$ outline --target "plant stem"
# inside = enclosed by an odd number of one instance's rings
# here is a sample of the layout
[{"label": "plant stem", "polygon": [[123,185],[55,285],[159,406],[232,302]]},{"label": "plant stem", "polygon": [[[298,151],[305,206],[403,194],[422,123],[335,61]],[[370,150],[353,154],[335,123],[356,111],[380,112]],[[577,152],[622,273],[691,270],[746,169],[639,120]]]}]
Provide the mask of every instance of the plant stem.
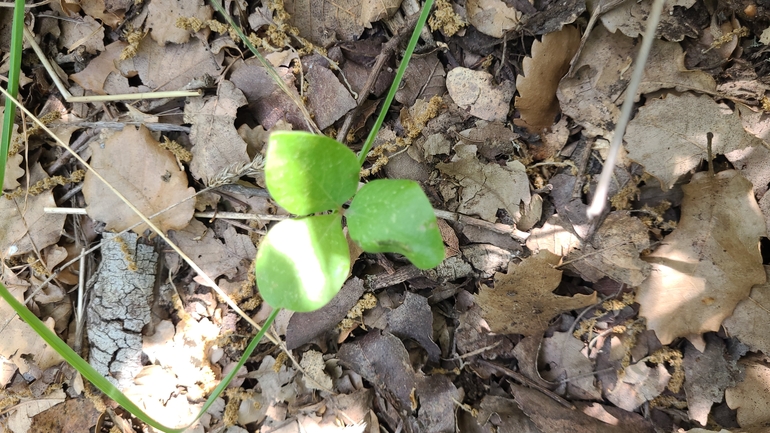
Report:
[{"label": "plant stem", "polygon": [[[18,94],[18,90],[21,62],[21,55],[23,48],[23,37],[25,4],[25,0],[15,0],[12,29],[10,56],[7,91],[11,95],[16,98]],[[11,99],[6,98],[3,123],[2,134],[0,138],[0,186],[4,183],[4,179],[7,159],[13,132],[14,121],[16,112],[16,106]],[[0,187],[0,196],[2,195],[2,191]]]},{"label": "plant stem", "polygon": [[434,0],[426,0],[407,47],[394,79],[375,123],[358,157],[359,166],[363,166],[366,157],[372,147],[377,134],[382,126],[385,117],[393,100],[402,80],[410,59],[418,41],[433,4]]}]

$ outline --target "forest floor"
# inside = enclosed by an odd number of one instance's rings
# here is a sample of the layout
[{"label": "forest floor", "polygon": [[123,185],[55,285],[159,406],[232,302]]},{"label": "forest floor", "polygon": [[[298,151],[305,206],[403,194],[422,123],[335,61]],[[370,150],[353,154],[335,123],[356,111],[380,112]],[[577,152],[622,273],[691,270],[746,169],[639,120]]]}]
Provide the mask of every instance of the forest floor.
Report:
[{"label": "forest floor", "polygon": [[[397,254],[353,254],[350,277],[332,303],[313,313],[280,312],[271,332],[222,395],[190,432],[635,432],[770,432],[770,242],[770,97],[770,9],[752,0],[679,0],[666,3],[611,182],[608,207],[597,220],[585,216],[615,130],[651,6],[651,1],[565,1],[438,0],[362,174],[362,182],[384,177],[419,181],[438,214],[447,257],[437,268],[423,272]],[[290,89],[286,94],[206,3],[198,0],[51,0],[30,6],[26,22],[49,65],[25,42],[20,95],[24,105],[146,215],[167,210],[153,220],[187,259],[149,230],[103,182],[24,116],[19,116],[0,201],[0,248],[3,283],[56,333],[158,421],[181,426],[192,420],[223,376],[233,370],[255,330],[233,307],[260,324],[272,310],[259,297],[252,266],[261,239],[274,221],[288,216],[266,192],[261,161],[271,131],[317,129],[359,151],[391,83],[421,4],[414,0],[263,1],[261,5],[234,1],[225,5]],[[11,432],[150,431],[88,383],[4,304],[0,307],[0,427]],[[12,8],[0,8],[0,71],[7,73]],[[113,95],[181,90],[199,92],[199,96],[132,99]],[[78,98],[112,94],[104,100]]]}]

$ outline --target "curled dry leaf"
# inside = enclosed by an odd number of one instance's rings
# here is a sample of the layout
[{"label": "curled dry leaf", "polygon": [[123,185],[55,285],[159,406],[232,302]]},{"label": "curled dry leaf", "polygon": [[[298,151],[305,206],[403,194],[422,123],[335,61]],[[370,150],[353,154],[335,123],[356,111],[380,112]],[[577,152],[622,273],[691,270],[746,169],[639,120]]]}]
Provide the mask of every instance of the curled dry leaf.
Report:
[{"label": "curled dry leaf", "polygon": [[290,16],[290,24],[298,29],[301,36],[320,46],[327,47],[338,41],[350,41],[358,39],[364,30],[364,24],[361,17],[363,0],[337,0],[333,2],[310,0],[286,0],[284,4],[285,10]]},{"label": "curled dry leaf", "polygon": [[735,170],[727,170],[711,176],[706,172],[695,173],[690,184],[683,186],[682,216],[676,230],[664,239],[662,245],[644,259],[652,265],[651,275],[637,289],[637,302],[641,305],[639,314],[647,319],[647,327],[656,333],[662,344],[668,344],[678,337],[686,337],[701,351],[706,347],[700,334],[710,331],[718,331],[723,321],[732,314],[737,304],[748,296],[753,285],[764,283],[766,279],[759,247],[759,238],[766,235],[764,219],[752,193],[752,185]]},{"label": "curled dry leaf", "polygon": [[516,80],[516,88],[520,95],[516,99],[514,105],[520,114],[520,118],[513,121],[516,125],[525,127],[532,133],[537,134],[553,125],[555,117],[560,111],[559,103],[556,97],[556,91],[560,80],[568,71],[570,62],[580,43],[580,31],[574,26],[565,26],[562,30],[544,35],[541,41],[533,41],[531,57],[525,57],[522,64],[523,76],[519,75]]},{"label": "curled dry leaf", "polygon": [[[145,215],[149,216],[187,199],[194,194],[194,189],[188,186],[186,174],[179,170],[175,157],[169,152],[161,148],[159,143],[145,127],[126,126],[122,131],[113,135],[102,144],[93,141],[90,146],[92,154],[91,166],[102,175],[111,186],[125,197]],[[83,186],[83,194],[88,205],[86,209],[88,214],[92,219],[105,222],[107,230],[119,232],[141,221],[140,217],[112,192],[108,186],[89,171],[86,175]],[[194,200],[189,200],[151,219],[163,231],[180,229],[188,225],[194,211]],[[148,227],[143,223],[133,229],[135,233],[142,234]]]},{"label": "curled dry leaf", "polygon": [[535,255],[526,259],[519,264],[509,264],[508,274],[496,273],[495,278],[495,288],[482,286],[475,298],[476,302],[482,308],[484,318],[493,332],[531,336],[543,332],[552,318],[560,313],[594,304],[597,298],[596,292],[591,295],[560,296],[552,293],[561,281],[562,271],[553,268],[559,263],[560,257],[544,250]]},{"label": "curled dry leaf", "polygon": [[669,189],[680,176],[694,169],[707,155],[707,132],[713,132],[713,154],[723,154],[731,161],[731,152],[750,147],[761,146],[761,141],[744,130],[738,110],[731,112],[726,106],[720,105],[707,96],[696,96],[688,93],[681,96],[669,95],[663,99],[648,100],[629,124],[625,139],[629,157],[645,166],[645,170],[660,180],[663,189]]},{"label": "curled dry leaf", "polygon": [[568,332],[555,332],[553,336],[543,340],[538,360],[540,364],[541,376],[548,381],[565,384],[568,397],[584,400],[601,400],[601,392],[595,383],[595,378],[592,373],[594,368],[593,363],[583,352],[585,345]]}]

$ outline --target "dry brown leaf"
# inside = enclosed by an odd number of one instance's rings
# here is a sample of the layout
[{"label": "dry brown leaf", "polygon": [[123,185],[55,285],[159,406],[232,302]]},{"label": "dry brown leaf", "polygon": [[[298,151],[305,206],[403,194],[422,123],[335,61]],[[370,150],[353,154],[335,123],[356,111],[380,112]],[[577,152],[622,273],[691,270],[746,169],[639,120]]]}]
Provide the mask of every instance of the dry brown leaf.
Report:
[{"label": "dry brown leaf", "polygon": [[314,114],[314,119],[317,125],[321,130],[325,129],[356,107],[356,102],[347,89],[339,80],[331,70],[319,64],[314,64],[309,67],[305,77],[308,81],[308,88],[307,93],[308,105]]},{"label": "dry brown leaf", "polygon": [[[90,146],[92,154],[91,165],[117,190],[142,212],[148,216],[186,199],[194,194],[194,189],[188,186],[186,174],[180,171],[174,155],[163,149],[144,126],[137,128],[127,125],[122,131],[113,135],[102,144],[93,141]],[[91,219],[106,222],[106,230],[119,232],[142,220],[100,180],[89,171],[86,175],[83,186],[83,194],[88,205],[86,209]],[[187,226],[194,211],[194,200],[189,200],[151,220],[163,231],[176,230]],[[140,236],[148,227],[143,223],[132,230]]]},{"label": "dry brown leaf", "polygon": [[492,75],[484,71],[477,71],[461,67],[456,67],[447,73],[446,82],[447,90],[454,102],[474,116],[484,120],[504,122],[506,120],[515,88],[514,82],[504,81],[499,84],[494,84]]},{"label": "dry brown leaf", "polygon": [[[184,44],[170,44],[162,46],[148,38],[144,38],[140,43],[137,54],[132,58],[118,62],[117,66],[125,78],[138,75],[143,85],[126,89],[120,88],[122,82],[110,83],[104,87],[108,93],[129,93],[133,91],[147,91],[178,90],[183,88],[192,81],[205,75],[218,76],[221,72],[221,66],[224,56],[223,50],[214,55],[200,40],[196,39]],[[145,88],[150,90],[140,90]]]},{"label": "dry brown leaf", "polygon": [[574,66],[575,76],[562,78],[558,88],[557,95],[562,111],[586,129],[585,133],[595,136],[605,134],[613,129],[620,111],[616,105],[630,78],[630,72],[621,75],[621,71],[630,71],[635,48],[634,40],[619,33],[611,33],[602,26],[596,26],[587,39],[580,56]]},{"label": "dry brown leaf", "polygon": [[[239,61],[233,65],[233,71],[230,78],[234,85],[243,92],[249,104],[249,109],[258,123],[266,130],[270,130],[281,122],[287,122],[293,125],[302,126],[307,125],[298,108],[289,96],[283,92],[256,58],[250,58],[243,62]],[[293,84],[294,76],[286,67],[276,67],[276,71],[284,80],[296,99],[301,99]]]},{"label": "dry brown leaf", "polygon": [[444,94],[446,89],[445,80],[446,73],[443,66],[440,61],[436,51],[425,56],[415,57],[410,60],[404,75],[402,83],[394,98],[406,106],[412,106],[418,98],[429,100],[434,96],[440,96]]},{"label": "dry brown leaf", "polygon": [[707,342],[704,352],[700,352],[691,345],[686,345],[684,351],[683,367],[685,375],[684,389],[687,397],[689,419],[697,420],[701,425],[706,425],[713,404],[721,402],[726,388],[736,385],[740,375],[736,362],[727,355],[724,341],[715,334],[705,334],[705,338]]},{"label": "dry brown leaf", "polygon": [[738,383],[736,387],[728,388],[725,392],[725,399],[728,406],[732,409],[737,410],[737,420],[739,425],[744,428],[762,425],[766,430],[766,424],[770,419],[770,401],[767,391],[770,387],[770,369],[764,356],[757,354],[747,356],[739,361],[739,365],[745,370],[745,376],[742,382]]},{"label": "dry brown leaf", "polygon": [[[563,112],[585,127],[593,135],[608,135],[613,130],[619,114],[618,106],[621,102],[633,67],[633,58],[637,50],[635,40],[625,36],[621,32],[611,33],[602,26],[597,26],[590,34],[580,56],[574,66],[575,76],[564,78],[559,85],[558,96]],[[716,85],[710,75],[701,71],[688,71],[684,66],[684,53],[679,43],[655,40],[640,85],[639,95],[665,88],[714,92]]]},{"label": "dry brown leaf", "polygon": [[82,0],[78,2],[83,11],[95,19],[99,20],[113,28],[117,27],[124,19],[125,13],[133,4],[133,0]]},{"label": "dry brown leaf", "polygon": [[637,363],[625,368],[622,376],[619,376],[614,388],[606,393],[606,398],[615,405],[627,411],[633,411],[646,402],[651,400],[660,395],[665,389],[671,378],[671,375],[663,364],[657,364],[652,367],[648,366],[645,362],[641,361]]},{"label": "dry brown leaf", "polygon": [[683,186],[682,216],[676,230],[665,238],[662,245],[645,259],[652,267],[651,276],[638,287],[637,302],[641,305],[639,314],[647,319],[647,327],[656,333],[662,344],[668,344],[678,337],[687,337],[701,352],[705,345],[700,334],[710,331],[718,331],[723,321],[731,315],[737,304],[748,296],[752,286],[766,281],[758,244],[761,237],[766,235],[765,222],[752,193],[752,185],[735,170],[726,170],[712,177],[706,172],[695,173],[690,184]]},{"label": "dry brown leaf", "polygon": [[727,107],[716,103],[706,95],[697,96],[687,93],[681,96],[669,95],[663,99],[648,100],[629,124],[625,138],[629,157],[643,165],[646,171],[659,179],[664,190],[670,188],[680,176],[696,168],[707,155],[707,144],[706,133],[713,132],[713,154],[723,154],[731,161],[731,152],[751,147],[757,147],[762,145],[760,140],[744,130],[738,110],[731,112]]},{"label": "dry brown leaf", "polygon": [[371,28],[371,23],[390,17],[397,11],[403,0],[361,0],[360,22],[367,28]]},{"label": "dry brown leaf", "polygon": [[684,63],[685,59],[685,54],[680,44],[675,42],[668,42],[660,40],[655,40],[652,45],[647,64],[645,68],[638,92],[640,94],[650,93],[662,89],[675,89],[679,91],[697,91],[712,92],[716,90],[716,82],[710,74],[699,70],[687,70]]},{"label": "dry brown leaf", "polygon": [[350,41],[358,39],[363,32],[365,23],[362,16],[362,0],[336,0],[332,2],[312,0],[285,0],[284,7],[291,17],[290,24],[299,29],[300,35],[314,43],[323,47],[327,47],[338,41]]},{"label": "dry brown leaf", "polygon": [[25,170],[20,166],[23,161],[23,156],[18,153],[8,157],[6,162],[4,183],[3,184],[3,190],[6,191],[14,190],[20,186],[18,179],[25,174]]},{"label": "dry brown leaf", "polygon": [[210,278],[215,279],[222,274],[231,279],[239,273],[237,269],[241,264],[241,257],[230,254],[224,243],[217,239],[213,231],[208,229],[203,223],[197,220],[193,220],[182,230],[172,232],[170,236],[183,252],[193,259]]},{"label": "dry brown leaf", "polygon": [[543,340],[538,360],[541,377],[546,380],[559,383],[566,387],[567,397],[583,400],[601,400],[601,390],[596,386],[593,371],[593,362],[584,354],[585,344],[567,332],[555,332],[553,336]]},{"label": "dry brown leaf", "polygon": [[[19,317],[7,302],[1,302],[0,307],[0,327],[3,333],[3,337],[0,341],[0,355],[14,363],[21,373],[26,373],[31,370],[28,362],[33,359],[33,365],[44,370],[65,360],[51,347],[26,323]],[[10,294],[23,303],[25,288],[9,287]],[[49,328],[53,327],[53,318],[44,321]]]},{"label": "dry brown leaf", "polygon": [[642,283],[650,272],[650,266],[639,257],[640,253],[649,247],[649,239],[648,228],[638,218],[632,217],[627,212],[617,211],[610,214],[596,232],[592,241],[583,243],[579,250],[573,251],[565,258],[565,262],[572,262],[568,265],[576,271],[587,281],[595,282],[606,276],[616,281],[635,287]]},{"label": "dry brown leaf", "polygon": [[147,5],[148,11],[145,27],[150,30],[150,35],[158,44],[163,45],[169,42],[177,44],[189,42],[191,31],[177,27],[175,24],[178,18],[194,18],[204,21],[211,19],[213,14],[210,6],[206,5],[203,0],[154,0]]},{"label": "dry brown leaf", "polygon": [[[613,33],[617,33],[617,29],[628,37],[639,37],[644,31],[652,5],[652,1],[645,0],[637,2],[623,2],[600,16],[601,22]],[[695,37],[696,33],[680,16],[673,14],[674,6],[689,8],[695,4],[695,0],[665,0],[656,36],[665,38],[671,41],[681,41],[686,36]],[[587,1],[589,11],[593,11],[599,4],[599,0]]]},{"label": "dry brown leaf", "polygon": [[443,173],[454,176],[463,188],[460,199],[460,203],[457,211],[466,214],[478,214],[482,219],[492,222],[496,222],[498,209],[505,209],[514,220],[518,220],[521,214],[520,209],[520,203],[526,203],[530,202],[529,180],[526,174],[525,168],[519,161],[509,161],[504,167],[494,163],[482,164],[476,156],[477,145],[458,144],[455,148],[456,154],[450,163],[440,163],[435,166]]},{"label": "dry brown leaf", "polygon": [[730,335],[736,337],[743,343],[749,346],[752,351],[760,351],[766,354],[770,354],[770,320],[770,281],[770,266],[764,266],[765,274],[769,276],[768,281],[753,287],[748,298],[741,301],[736,307],[732,315],[724,321],[723,325]]},{"label": "dry brown leaf", "polygon": [[104,26],[89,16],[85,16],[81,21],[77,21],[63,20],[60,25],[61,27],[61,35],[57,42],[60,47],[65,47],[71,52],[80,46],[84,47],[86,52],[92,54],[99,52],[104,51],[105,47],[103,42],[104,36]]},{"label": "dry brown leaf", "polygon": [[576,249],[580,247],[581,242],[579,238],[567,228],[569,223],[564,222],[558,214],[554,214],[539,228],[534,228],[526,242],[528,248],[534,252],[545,250],[560,256],[566,256]]},{"label": "dry brown leaf", "polygon": [[513,7],[508,6],[503,0],[467,0],[466,7],[469,22],[482,33],[497,38],[502,38],[507,31],[519,29],[522,14]]},{"label": "dry brown leaf", "polygon": [[98,94],[106,94],[104,87],[105,82],[110,74],[114,72],[115,74],[120,75],[119,71],[115,65],[115,61],[119,59],[123,49],[128,45],[124,42],[120,41],[115,41],[107,46],[101,54],[90,61],[86,68],[77,73],[70,75],[70,79],[78,84],[83,88]]},{"label": "dry brown leaf", "polygon": [[562,30],[544,35],[541,42],[536,40],[532,44],[531,57],[525,57],[522,64],[523,76],[519,75],[516,80],[516,88],[520,95],[515,100],[514,105],[519,112],[521,117],[513,121],[516,125],[525,127],[532,133],[537,134],[554,124],[555,116],[561,111],[556,96],[556,91],[560,80],[568,71],[570,62],[580,43],[580,31],[574,26],[565,26]]},{"label": "dry brown leaf", "polygon": [[553,317],[560,313],[585,307],[596,303],[597,295],[577,295],[570,297],[556,295],[552,293],[561,281],[562,271],[554,269],[561,258],[547,251],[540,251],[537,255],[527,258],[518,265],[514,264],[509,265],[508,274],[496,273],[495,278],[495,288],[482,286],[475,298],[482,310],[484,318],[493,332],[510,334],[535,335],[544,331]]},{"label": "dry brown leaf", "polygon": [[[4,215],[0,220],[0,253],[4,258],[8,258],[44,248],[57,242],[60,238],[66,217],[65,215],[58,215],[44,212],[44,207],[56,207],[52,192],[49,190],[35,196],[22,196],[18,198],[8,199],[4,196],[0,201],[0,215]],[[35,163],[30,170],[30,185],[49,177],[42,168],[39,163]]]},{"label": "dry brown leaf", "polygon": [[97,423],[100,413],[94,406],[93,402],[87,398],[76,398],[74,399],[69,399],[34,416],[30,428],[29,433],[48,433],[54,431],[61,433],[76,433],[89,429]]},{"label": "dry brown leaf", "polygon": [[575,408],[567,408],[541,392],[535,389],[511,383],[511,391],[518,405],[537,427],[541,431],[546,433],[555,432],[590,433],[650,433],[655,430],[638,428],[629,422],[621,423],[619,419],[615,418],[612,424],[606,423],[590,416]]},{"label": "dry brown leaf", "polygon": [[193,124],[190,135],[190,139],[193,144],[192,150],[193,158],[190,164],[190,170],[194,177],[202,180],[206,185],[214,177],[227,168],[235,164],[246,164],[250,162],[247,152],[247,144],[240,136],[235,128],[234,123],[238,108],[247,104],[246,99],[241,91],[237,89],[233,83],[223,80],[219,87],[218,95],[202,99],[192,99],[185,107],[184,121]]}]

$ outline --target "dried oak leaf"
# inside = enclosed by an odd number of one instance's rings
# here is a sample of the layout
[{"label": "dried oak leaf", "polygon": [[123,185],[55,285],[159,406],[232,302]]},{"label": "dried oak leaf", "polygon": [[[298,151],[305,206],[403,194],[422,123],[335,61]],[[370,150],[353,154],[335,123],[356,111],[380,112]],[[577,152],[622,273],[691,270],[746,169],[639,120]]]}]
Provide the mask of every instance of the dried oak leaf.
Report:
[{"label": "dried oak leaf", "polygon": [[[126,11],[134,4],[132,0],[80,0],[82,1],[72,3],[77,3],[83,10],[88,15],[95,19],[99,20],[113,28],[117,27],[124,19]],[[66,3],[71,3],[68,0]]]},{"label": "dried oak leaf", "polygon": [[639,314],[647,319],[647,328],[655,331],[662,344],[668,344],[678,337],[687,337],[701,352],[706,346],[700,334],[710,331],[718,331],[723,321],[732,314],[737,304],[748,297],[753,285],[764,283],[766,279],[759,247],[759,238],[766,235],[764,219],[752,193],[752,185],[735,170],[727,170],[711,176],[706,172],[695,173],[691,182],[683,187],[682,217],[676,230],[665,238],[661,246],[644,259],[652,265],[652,273],[637,289],[637,301],[640,305]]},{"label": "dried oak leaf", "polygon": [[521,24],[522,13],[507,4],[502,0],[468,0],[466,3],[467,16],[470,23],[472,25],[482,33],[497,38],[502,38],[507,31],[518,29]]},{"label": "dried oak leaf", "polygon": [[495,288],[482,286],[475,298],[476,302],[482,309],[484,318],[493,332],[510,334],[535,335],[544,331],[553,317],[560,313],[585,307],[596,303],[597,295],[577,295],[570,297],[556,295],[552,293],[561,281],[562,271],[553,268],[559,263],[560,257],[544,250],[526,259],[519,264],[509,264],[508,274],[496,273],[495,278]]},{"label": "dried oak leaf", "polygon": [[516,80],[516,88],[520,95],[515,100],[514,105],[520,114],[520,118],[513,120],[516,125],[524,127],[531,133],[538,134],[543,130],[553,125],[555,117],[560,111],[559,103],[556,97],[556,92],[560,80],[568,71],[571,59],[577,50],[580,43],[580,32],[575,26],[565,26],[562,30],[544,35],[541,41],[534,40],[530,57],[525,57],[522,64],[523,74],[518,76]]},{"label": "dried oak leaf", "polygon": [[762,427],[762,431],[766,431],[767,422],[770,421],[770,402],[767,391],[770,386],[770,369],[767,358],[760,354],[753,354],[739,360],[739,365],[745,370],[745,376],[742,382],[738,383],[735,387],[729,388],[725,391],[725,400],[730,409],[737,409],[737,422],[742,428],[757,427]]},{"label": "dried oak leaf", "polygon": [[454,102],[474,116],[484,120],[504,122],[507,117],[511,100],[515,90],[515,84],[510,81],[504,81],[499,84],[494,84],[492,75],[484,71],[476,71],[462,67],[457,67],[448,72],[446,79],[446,84],[448,92]]},{"label": "dried oak leaf", "polygon": [[[126,126],[122,131],[114,134],[103,143],[93,142],[90,147],[92,153],[91,166],[114,188],[118,191],[146,216],[154,214],[188,198],[194,194],[194,189],[188,186],[186,174],[180,170],[173,154],[161,148],[159,143],[145,127]],[[108,186],[89,171],[86,175],[83,186],[83,193],[87,204],[87,213],[92,219],[105,222],[107,230],[119,232],[141,221],[140,217],[112,192]],[[163,232],[179,229],[188,225],[194,212],[194,200],[187,201],[151,219]],[[131,230],[140,235],[149,227],[143,223]]]},{"label": "dried oak leaf", "polygon": [[[736,337],[743,343],[749,346],[752,351],[760,351],[766,354],[770,354],[770,334],[768,330],[770,326],[770,290],[770,277],[768,277],[768,281],[753,287],[748,298],[741,301],[736,307],[732,315],[724,321],[723,325],[730,335]],[[765,274],[770,275],[770,266],[764,266]]]},{"label": "dried oak leaf", "polygon": [[460,197],[460,203],[456,211],[467,214],[476,214],[486,221],[495,222],[498,209],[505,209],[515,222],[521,217],[520,203],[528,203],[531,197],[529,187],[529,181],[524,167],[519,161],[509,161],[504,167],[495,163],[482,164],[476,156],[477,145],[458,144],[455,148],[455,154],[450,163],[440,163],[435,166],[444,174],[454,176],[463,188]]},{"label": "dried oak leaf", "polygon": [[[0,253],[6,258],[27,253],[36,250],[38,251],[57,242],[61,235],[67,216],[48,213],[43,212],[45,207],[56,207],[52,192],[49,190],[37,195],[22,196],[18,198],[8,199],[4,196],[0,201],[0,215],[4,215],[0,220]],[[30,170],[30,185],[48,178],[48,176],[38,162]]]},{"label": "dried oak leaf", "polygon": [[247,104],[246,99],[241,91],[231,82],[225,80],[220,83],[218,94],[204,99],[200,98],[192,99],[185,107],[184,121],[192,124],[190,139],[193,144],[192,150],[193,158],[190,164],[191,173],[195,178],[200,179],[206,184],[221,172],[234,164],[245,164],[250,162],[247,152],[247,144],[239,135],[234,125],[238,108]]},{"label": "dried oak leaf", "polygon": [[211,7],[205,4],[204,0],[154,0],[147,5],[148,10],[145,27],[150,29],[150,35],[158,44],[163,45],[169,42],[177,44],[189,42],[191,31],[174,26],[178,18],[194,18],[204,21],[212,18],[213,13]]},{"label": "dried oak leaf", "polygon": [[645,170],[657,178],[664,189],[670,188],[680,176],[697,167],[700,162],[707,157],[707,132],[713,132],[713,154],[724,154],[729,161],[736,157],[732,152],[751,147],[758,147],[762,145],[761,140],[746,132],[743,127],[738,110],[732,112],[726,107],[715,102],[707,95],[696,96],[688,93],[681,96],[669,95],[663,99],[648,100],[629,124],[625,138],[628,155],[631,159],[644,165]]},{"label": "dried oak leaf", "polygon": [[671,379],[671,375],[663,364],[657,364],[652,367],[648,366],[645,362],[641,361],[624,369],[623,374],[619,376],[614,388],[606,392],[606,398],[615,405],[627,411],[634,411],[642,404],[655,398],[663,392]]}]

